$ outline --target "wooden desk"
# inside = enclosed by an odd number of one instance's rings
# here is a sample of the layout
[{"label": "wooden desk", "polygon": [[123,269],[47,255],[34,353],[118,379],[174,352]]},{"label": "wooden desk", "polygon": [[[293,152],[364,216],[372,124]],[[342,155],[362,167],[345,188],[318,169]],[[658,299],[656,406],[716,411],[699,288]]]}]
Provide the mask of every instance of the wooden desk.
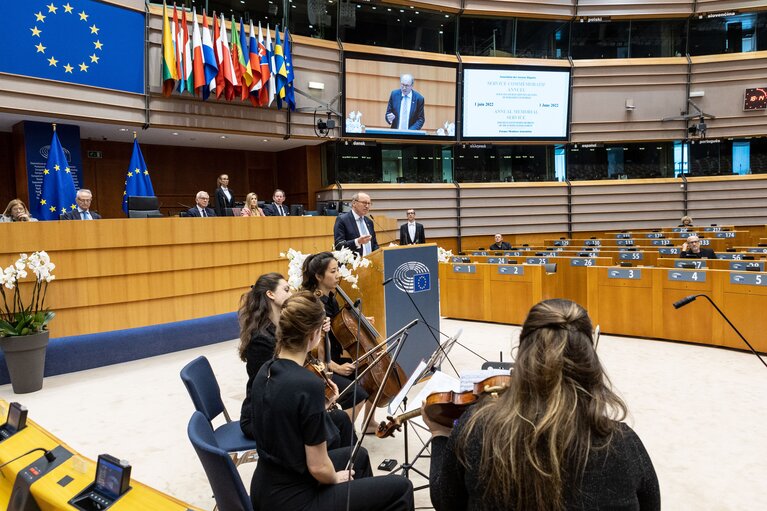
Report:
[{"label": "wooden desk", "polygon": [[[118,330],[211,316],[237,310],[240,297],[260,274],[273,271],[287,274],[288,264],[279,254],[291,248],[308,253],[332,249],[334,217],[268,217],[172,218],[116,219],[87,222],[61,221],[22,223],[0,223],[0,266],[8,266],[22,254],[45,249],[56,266],[56,280],[50,284],[46,304],[58,315],[50,324],[51,338]],[[398,235],[396,220],[380,216],[376,216],[378,244],[386,245]]]}]

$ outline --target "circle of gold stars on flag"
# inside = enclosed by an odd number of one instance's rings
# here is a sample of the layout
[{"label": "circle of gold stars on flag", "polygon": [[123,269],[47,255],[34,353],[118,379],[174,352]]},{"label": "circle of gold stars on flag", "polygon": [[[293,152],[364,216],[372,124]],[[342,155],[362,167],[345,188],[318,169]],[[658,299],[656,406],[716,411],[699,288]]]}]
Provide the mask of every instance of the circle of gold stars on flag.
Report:
[{"label": "circle of gold stars on flag", "polygon": [[[83,8],[79,13],[69,2],[57,6],[53,1],[35,14],[35,21],[30,30],[36,50],[48,62],[48,66],[63,70],[63,74],[87,73],[90,67],[98,64],[101,58],[99,54],[103,49],[103,43],[98,39],[100,29],[95,22],[89,20],[90,16]],[[57,59],[53,50],[44,45],[45,24],[59,17],[71,16],[79,18],[84,30],[88,31],[93,37],[93,46],[92,53],[84,52],[81,62],[63,62]]]}]

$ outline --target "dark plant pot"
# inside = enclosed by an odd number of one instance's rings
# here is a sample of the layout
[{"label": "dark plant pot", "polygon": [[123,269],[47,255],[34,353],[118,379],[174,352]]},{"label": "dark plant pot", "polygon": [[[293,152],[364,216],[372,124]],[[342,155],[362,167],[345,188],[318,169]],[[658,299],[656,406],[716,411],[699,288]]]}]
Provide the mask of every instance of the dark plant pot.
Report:
[{"label": "dark plant pot", "polygon": [[14,393],[19,394],[34,392],[42,389],[44,372],[46,350],[49,340],[49,332],[48,330],[30,335],[22,336],[0,337],[0,347],[4,353]]}]

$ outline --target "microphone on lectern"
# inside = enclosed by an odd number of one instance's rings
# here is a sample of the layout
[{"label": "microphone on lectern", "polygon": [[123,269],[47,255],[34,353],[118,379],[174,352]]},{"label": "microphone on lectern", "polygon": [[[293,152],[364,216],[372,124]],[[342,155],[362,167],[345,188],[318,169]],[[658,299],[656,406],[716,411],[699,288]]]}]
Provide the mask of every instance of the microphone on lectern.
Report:
[{"label": "microphone on lectern", "polygon": [[696,300],[696,298],[700,295],[690,295],[673,303],[673,308],[678,309]]}]

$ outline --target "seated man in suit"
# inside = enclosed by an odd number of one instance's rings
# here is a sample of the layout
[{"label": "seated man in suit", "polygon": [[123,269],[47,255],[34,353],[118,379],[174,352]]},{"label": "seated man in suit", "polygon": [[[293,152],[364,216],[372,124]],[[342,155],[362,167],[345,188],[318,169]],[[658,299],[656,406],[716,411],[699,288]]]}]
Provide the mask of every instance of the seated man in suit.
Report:
[{"label": "seated man in suit", "polygon": [[490,245],[489,250],[511,250],[511,245],[507,242],[503,242],[503,236],[499,233],[494,235],[495,244]]},{"label": "seated man in suit", "polygon": [[101,217],[98,213],[89,211],[92,201],[92,192],[87,189],[81,189],[77,191],[76,200],[77,205],[76,209],[68,212],[61,216],[61,220],[90,220],[101,219]]},{"label": "seated man in suit", "polygon": [[275,189],[273,196],[273,204],[264,204],[263,210],[265,216],[289,216],[290,214],[288,206],[284,204],[286,196],[284,191],[280,189]]},{"label": "seated man in suit", "polygon": [[697,235],[692,235],[687,238],[687,240],[682,246],[682,250],[680,254],[680,258],[694,258],[699,259],[703,258],[712,259],[716,259],[715,252],[710,248],[701,247],[700,240]]},{"label": "seated man in suit", "polygon": [[400,78],[400,88],[392,91],[387,106],[385,117],[386,121],[392,129],[407,130],[421,130],[425,122],[424,105],[424,97],[413,89],[414,77],[409,74],[403,74]]},{"label": "seated man in suit", "polygon": [[216,215],[214,210],[208,206],[210,198],[208,193],[204,191],[201,191],[196,194],[196,206],[191,208],[187,212],[187,216],[192,217],[215,217]]},{"label": "seated man in suit", "polygon": [[353,195],[351,204],[352,210],[337,217],[334,227],[334,243],[335,249],[346,247],[364,257],[379,248],[372,220],[366,217],[370,209],[372,202],[368,194],[360,192]]},{"label": "seated man in suit", "polygon": [[422,244],[426,243],[425,233],[423,225],[415,221],[416,214],[414,209],[407,209],[407,223],[400,226],[400,245]]}]

